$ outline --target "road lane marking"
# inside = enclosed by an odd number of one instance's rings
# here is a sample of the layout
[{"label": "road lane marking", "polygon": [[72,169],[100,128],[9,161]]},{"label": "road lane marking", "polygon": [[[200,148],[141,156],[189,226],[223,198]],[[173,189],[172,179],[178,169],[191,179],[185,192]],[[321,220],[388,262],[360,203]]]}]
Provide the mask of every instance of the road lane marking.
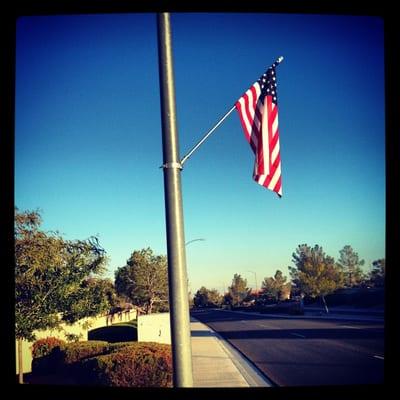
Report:
[{"label": "road lane marking", "polygon": [[354,326],[346,325],[338,325],[341,327],[345,328],[358,329],[362,329],[362,328]]},{"label": "road lane marking", "polygon": [[372,357],[379,359],[384,360],[384,357],[382,356],[375,355]]},{"label": "road lane marking", "polygon": [[306,336],[296,333],[292,333],[290,334],[298,337],[305,338],[306,338]]}]

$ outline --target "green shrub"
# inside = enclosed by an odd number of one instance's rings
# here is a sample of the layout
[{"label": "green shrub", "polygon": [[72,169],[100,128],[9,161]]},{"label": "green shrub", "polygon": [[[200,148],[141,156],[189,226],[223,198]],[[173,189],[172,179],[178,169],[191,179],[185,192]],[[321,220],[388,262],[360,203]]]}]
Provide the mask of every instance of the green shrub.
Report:
[{"label": "green shrub", "polygon": [[108,348],[107,354],[110,353],[112,353],[120,351],[124,348],[134,345],[135,345],[136,342],[118,342],[116,343],[109,343]]},{"label": "green shrub", "polygon": [[64,373],[68,374],[73,372],[76,367],[77,362],[83,359],[92,357],[98,355],[108,353],[108,342],[91,341],[83,342],[65,343],[60,346],[54,347],[48,355],[38,358],[32,360],[32,373],[37,375],[44,374]]},{"label": "green shrub", "polygon": [[133,387],[172,387],[172,361],[171,346],[166,344],[152,343],[140,343],[134,342],[127,346],[115,346],[110,348],[115,351],[109,354],[97,356],[80,362],[81,369],[77,376],[81,384]]},{"label": "green shrub", "polygon": [[108,350],[108,343],[104,341],[87,341],[83,342],[77,342],[69,343],[64,345],[59,348],[59,354],[55,354],[56,357],[60,359],[61,363],[69,365],[81,360],[92,357],[98,355],[105,354]]},{"label": "green shrub", "polygon": [[40,339],[34,342],[31,348],[33,358],[37,358],[49,355],[53,348],[65,344],[65,341],[62,340],[55,337],[45,337],[47,338]]}]

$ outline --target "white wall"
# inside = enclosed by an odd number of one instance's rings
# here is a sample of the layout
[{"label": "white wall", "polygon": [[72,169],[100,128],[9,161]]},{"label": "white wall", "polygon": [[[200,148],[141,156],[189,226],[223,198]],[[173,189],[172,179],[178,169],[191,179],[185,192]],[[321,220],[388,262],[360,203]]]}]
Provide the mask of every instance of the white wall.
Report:
[{"label": "white wall", "polygon": [[162,343],[171,344],[170,323],[170,313],[157,313],[159,314],[139,315],[137,321],[137,326],[138,342],[155,342]]}]

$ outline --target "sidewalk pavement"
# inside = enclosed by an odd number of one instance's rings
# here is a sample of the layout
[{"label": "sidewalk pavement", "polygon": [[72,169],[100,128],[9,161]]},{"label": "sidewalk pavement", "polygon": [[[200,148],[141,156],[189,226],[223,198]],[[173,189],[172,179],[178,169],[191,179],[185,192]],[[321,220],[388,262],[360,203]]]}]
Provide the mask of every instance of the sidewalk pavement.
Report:
[{"label": "sidewalk pavement", "polygon": [[227,388],[238,387],[268,387],[273,385],[257,370],[257,368],[227,342],[221,336],[206,325],[191,316],[191,332],[192,352],[193,374],[193,387],[223,387]]}]

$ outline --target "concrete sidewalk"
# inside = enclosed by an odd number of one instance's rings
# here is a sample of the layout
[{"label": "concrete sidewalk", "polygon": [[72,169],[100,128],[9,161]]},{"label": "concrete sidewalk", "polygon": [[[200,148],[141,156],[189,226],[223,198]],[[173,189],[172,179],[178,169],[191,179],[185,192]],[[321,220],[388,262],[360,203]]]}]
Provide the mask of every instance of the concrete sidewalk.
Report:
[{"label": "concrete sidewalk", "polygon": [[218,334],[206,325],[191,317],[191,332],[192,352],[193,374],[194,387],[223,387],[227,388],[236,387],[265,387],[272,386],[262,374],[243,356]]}]

